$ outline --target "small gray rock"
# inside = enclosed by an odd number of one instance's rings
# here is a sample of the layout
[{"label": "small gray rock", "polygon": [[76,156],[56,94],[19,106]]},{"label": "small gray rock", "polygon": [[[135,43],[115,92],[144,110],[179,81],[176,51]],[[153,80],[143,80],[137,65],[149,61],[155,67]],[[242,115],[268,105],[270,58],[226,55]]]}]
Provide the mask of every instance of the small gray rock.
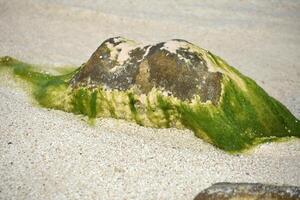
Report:
[{"label": "small gray rock", "polygon": [[194,200],[300,200],[300,187],[292,186],[284,186],[270,185],[258,183],[217,183],[199,193]]}]

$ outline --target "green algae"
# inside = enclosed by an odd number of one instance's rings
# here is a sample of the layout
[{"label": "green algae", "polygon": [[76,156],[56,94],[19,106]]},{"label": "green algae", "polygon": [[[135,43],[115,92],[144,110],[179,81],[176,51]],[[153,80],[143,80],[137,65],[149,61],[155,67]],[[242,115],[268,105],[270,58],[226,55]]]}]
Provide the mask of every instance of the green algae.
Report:
[{"label": "green algae", "polygon": [[43,107],[60,110],[86,116],[92,121],[98,117],[110,117],[128,120],[144,126],[160,128],[165,127],[187,128],[193,131],[196,136],[214,145],[219,148],[229,152],[239,152],[261,143],[278,140],[285,137],[300,137],[300,124],[299,120],[295,118],[285,106],[270,96],[251,79],[243,75],[220,58],[208,52],[207,57],[215,64],[230,75],[224,77],[222,81],[223,87],[222,95],[219,103],[215,105],[210,102],[203,103],[196,99],[192,102],[178,100],[178,99],[171,96],[166,96],[158,90],[154,89],[146,95],[140,94],[133,89],[128,91],[106,90],[100,87],[94,88],[80,87],[76,88],[72,88],[69,83],[72,77],[78,72],[79,68],[66,74],[54,75],[39,71],[39,67],[24,63],[15,59],[8,57],[1,58],[0,63],[0,69],[6,69],[11,70],[14,75],[19,78],[26,81],[32,89],[32,94],[35,100]]}]

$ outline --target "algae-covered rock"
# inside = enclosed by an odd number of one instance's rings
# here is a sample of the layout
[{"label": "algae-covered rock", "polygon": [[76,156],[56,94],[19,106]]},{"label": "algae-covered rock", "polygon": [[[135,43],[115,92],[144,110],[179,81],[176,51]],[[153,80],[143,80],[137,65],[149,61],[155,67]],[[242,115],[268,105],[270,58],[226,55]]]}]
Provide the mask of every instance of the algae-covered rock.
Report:
[{"label": "algae-covered rock", "polygon": [[264,184],[256,183],[217,183],[199,193],[194,200],[300,200],[300,188],[295,186],[281,186]]},{"label": "algae-covered rock", "polygon": [[8,57],[2,58],[1,65],[12,67],[17,75],[32,83],[35,97],[41,105],[50,108],[60,109],[69,112],[86,115],[91,119],[98,117],[113,117],[135,122],[141,125],[158,128],[163,127],[187,128],[192,130],[196,136],[226,151],[239,151],[250,147],[256,144],[288,136],[300,137],[300,122],[288,110],[285,106],[270,96],[251,79],[243,75],[220,58],[210,52],[183,40],[173,40],[152,45],[144,45],[119,37],[115,37],[104,41],[87,62],[70,74],[55,76],[38,72],[29,65]]}]

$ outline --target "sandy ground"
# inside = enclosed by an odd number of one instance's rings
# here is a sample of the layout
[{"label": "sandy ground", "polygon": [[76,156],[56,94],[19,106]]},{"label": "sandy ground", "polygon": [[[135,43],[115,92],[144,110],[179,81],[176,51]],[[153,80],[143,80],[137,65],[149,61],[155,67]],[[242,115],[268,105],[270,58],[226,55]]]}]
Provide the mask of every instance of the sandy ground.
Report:
[{"label": "sandy ground", "polygon": [[[295,140],[282,143],[274,143],[261,145],[248,154],[231,156],[222,152],[194,137],[191,131],[170,129],[151,129],[112,119],[98,120],[96,127],[90,127],[79,117],[64,112],[44,109],[36,106],[30,97],[6,74],[1,74],[0,83],[0,199],[192,199],[198,192],[216,182],[229,181],[261,182],[266,183],[300,185],[300,140]],[[78,65],[85,62],[102,41],[110,37],[119,35],[145,43],[163,41],[174,38],[183,38],[211,51],[222,57],[242,72],[254,79],[270,94],[280,100],[299,118],[300,114],[300,68],[299,64],[300,52],[300,3],[296,1],[239,1],[233,0],[228,3],[224,1],[157,1],[81,1],[37,0],[7,1],[0,0],[0,56],[9,55],[28,62],[45,66]]]}]

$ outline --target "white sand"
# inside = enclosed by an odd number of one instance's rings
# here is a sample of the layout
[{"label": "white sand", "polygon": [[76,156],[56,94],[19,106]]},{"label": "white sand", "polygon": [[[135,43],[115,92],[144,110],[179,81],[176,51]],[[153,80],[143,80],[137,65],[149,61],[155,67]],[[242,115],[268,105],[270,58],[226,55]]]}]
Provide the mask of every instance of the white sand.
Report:
[{"label": "white sand", "polygon": [[[99,120],[95,128],[90,127],[79,117],[64,112],[44,109],[34,105],[31,98],[6,75],[2,75],[0,82],[0,199],[192,199],[198,192],[216,182],[227,181],[240,181],[300,185],[300,140],[281,143],[264,144],[256,148],[248,155],[230,156],[222,152],[194,137],[192,132],[169,129],[159,130],[141,127],[122,121],[110,119]],[[186,39],[219,55],[241,71],[257,81],[267,92],[281,101],[299,118],[300,114],[300,68],[299,64],[300,52],[300,3],[296,1],[253,1],[249,2],[232,0],[229,4],[224,1],[160,1],[103,1],[95,2],[91,0],[83,1],[53,0],[49,2],[36,0],[8,1],[0,0],[0,56],[9,55],[28,62],[52,66],[79,64],[85,62],[102,41],[112,36],[119,35],[142,42],[155,42],[178,38]]]}]

